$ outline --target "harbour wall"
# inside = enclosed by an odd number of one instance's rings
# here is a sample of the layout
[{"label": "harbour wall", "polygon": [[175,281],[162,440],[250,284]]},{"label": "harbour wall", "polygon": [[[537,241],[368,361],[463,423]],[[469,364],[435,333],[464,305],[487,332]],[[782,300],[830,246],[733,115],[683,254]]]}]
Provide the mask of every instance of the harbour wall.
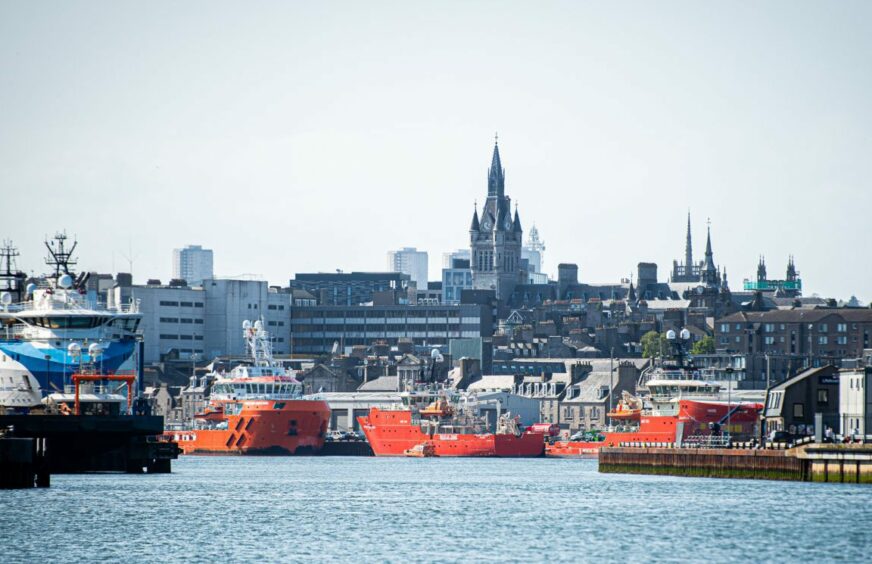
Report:
[{"label": "harbour wall", "polygon": [[599,456],[599,471],[605,473],[623,473],[665,475],[693,477],[730,478],[851,483],[872,483],[872,447],[865,445],[810,444],[787,450],[747,449],[713,449],[606,447],[601,449]]}]

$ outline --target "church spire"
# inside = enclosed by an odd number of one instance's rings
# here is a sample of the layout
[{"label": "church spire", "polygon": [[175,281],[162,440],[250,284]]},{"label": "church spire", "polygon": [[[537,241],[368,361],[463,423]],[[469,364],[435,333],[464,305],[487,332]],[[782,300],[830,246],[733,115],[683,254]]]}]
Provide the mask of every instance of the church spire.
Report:
[{"label": "church spire", "polygon": [[685,255],[685,265],[687,268],[687,273],[691,272],[691,268],[693,264],[692,250],[691,229],[691,224],[690,211],[688,211],[687,222],[686,244]]},{"label": "church spire", "polygon": [[495,137],[495,144],[493,152],[491,167],[488,171],[488,196],[504,197],[504,178],[505,172],[502,166],[499,152],[498,143]]},{"label": "church spire", "polygon": [[705,255],[705,259],[701,275],[701,281],[708,285],[717,285],[719,277],[713,259],[713,255],[711,243],[710,226],[710,222],[707,228],[707,238]]},{"label": "church spire", "polygon": [[480,226],[479,219],[477,211],[477,204],[476,204],[474,213],[471,224],[470,231],[478,231],[480,230]]}]

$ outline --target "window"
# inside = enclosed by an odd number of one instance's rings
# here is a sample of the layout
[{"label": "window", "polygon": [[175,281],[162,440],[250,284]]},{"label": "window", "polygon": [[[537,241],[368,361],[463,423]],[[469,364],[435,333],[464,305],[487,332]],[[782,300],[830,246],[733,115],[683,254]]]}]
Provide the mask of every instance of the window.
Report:
[{"label": "window", "polygon": [[161,316],[160,321],[160,322],[165,323],[179,323],[179,318],[162,317]]},{"label": "window", "polygon": [[277,308],[277,306],[275,305],[268,305],[268,310],[276,310]]},{"label": "window", "polygon": [[194,323],[197,324],[203,324],[204,322],[204,320],[202,319],[194,319]]},{"label": "window", "polygon": [[844,345],[848,344],[847,343],[847,336],[843,335],[839,335],[841,336],[837,336],[836,340],[837,344]]},{"label": "window", "polygon": [[186,302],[182,301],[184,302],[180,302],[180,306],[183,307],[193,307],[193,302]]},{"label": "window", "polygon": [[819,330],[819,332],[827,332],[828,330],[828,325],[825,323],[821,323],[818,328]]},{"label": "window", "polygon": [[193,320],[189,318],[181,318],[180,321],[181,323],[186,324],[192,324],[193,322]]},{"label": "window", "polygon": [[794,418],[800,418],[800,419],[804,418],[804,405],[801,403],[794,403],[793,410],[793,414]]},{"label": "window", "polygon": [[201,341],[203,340],[203,336],[201,335],[195,335],[194,338],[194,340],[198,340]]},{"label": "window", "polygon": [[764,342],[766,345],[770,345],[774,344],[775,340],[775,337],[773,336],[767,336],[764,338]]},{"label": "window", "polygon": [[197,307],[204,307],[204,306],[203,302],[194,302],[194,306]]},{"label": "window", "polygon": [[161,334],[159,339],[172,340],[178,340],[178,335]]},{"label": "window", "polygon": [[725,333],[729,332],[729,324],[727,323],[723,323],[721,324],[720,325],[720,332]]},{"label": "window", "polygon": [[823,403],[824,404],[828,403],[828,390],[826,389],[819,389],[817,393],[817,400],[819,404]]},{"label": "window", "polygon": [[828,337],[824,335],[818,337],[818,344],[820,345],[824,345],[828,344]]},{"label": "window", "polygon": [[177,307],[179,306],[179,302],[175,301],[160,301],[160,305],[163,306],[173,307]]},{"label": "window", "polygon": [[764,324],[764,332],[774,332],[775,328],[775,325],[770,323],[766,323],[768,324]]},{"label": "window", "polygon": [[845,323],[838,323],[836,327],[836,331],[839,332],[847,332],[847,324]]}]

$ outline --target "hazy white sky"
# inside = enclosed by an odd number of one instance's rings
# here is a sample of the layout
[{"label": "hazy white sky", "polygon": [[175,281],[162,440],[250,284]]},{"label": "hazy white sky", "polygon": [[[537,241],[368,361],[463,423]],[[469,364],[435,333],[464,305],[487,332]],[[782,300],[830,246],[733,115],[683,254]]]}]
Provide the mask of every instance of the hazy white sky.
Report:
[{"label": "hazy white sky", "polygon": [[63,227],[79,236],[81,265],[97,271],[128,270],[126,256],[132,244],[135,280],[170,277],[172,249],[192,242],[214,249],[218,275],[258,274],[283,285],[296,271],[385,270],[387,249],[412,245],[430,252],[431,278],[437,279],[442,252],[466,246],[474,199],[484,199],[494,131],[499,131],[508,194],[519,203],[525,230],[535,222],[547,245],[545,270],[554,273],[558,262],[578,262],[582,281],[602,282],[627,277],[639,261],[657,261],[664,280],[673,259],[683,256],[686,209],[693,211],[696,255],[703,253],[706,216],[711,218],[716,263],[727,267],[733,290],[754,273],[758,254],[766,254],[771,276],[783,276],[788,254],[794,254],[808,294],[871,299],[872,57],[870,2],[434,2],[426,6],[417,2],[0,2],[0,235],[21,247],[21,267],[42,272],[43,236]]}]

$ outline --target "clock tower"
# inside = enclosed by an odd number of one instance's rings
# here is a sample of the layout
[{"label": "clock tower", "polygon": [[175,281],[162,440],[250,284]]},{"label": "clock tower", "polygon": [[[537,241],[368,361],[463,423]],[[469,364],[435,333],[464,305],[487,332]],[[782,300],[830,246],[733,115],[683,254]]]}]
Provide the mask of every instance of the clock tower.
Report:
[{"label": "clock tower", "polygon": [[488,172],[488,193],[480,215],[476,205],[470,229],[470,265],[472,272],[474,289],[495,289],[497,299],[504,302],[508,300],[516,285],[525,281],[521,261],[522,229],[517,206],[512,217],[511,199],[505,195],[504,189],[505,171],[501,164],[498,143],[495,142],[491,166]]}]

